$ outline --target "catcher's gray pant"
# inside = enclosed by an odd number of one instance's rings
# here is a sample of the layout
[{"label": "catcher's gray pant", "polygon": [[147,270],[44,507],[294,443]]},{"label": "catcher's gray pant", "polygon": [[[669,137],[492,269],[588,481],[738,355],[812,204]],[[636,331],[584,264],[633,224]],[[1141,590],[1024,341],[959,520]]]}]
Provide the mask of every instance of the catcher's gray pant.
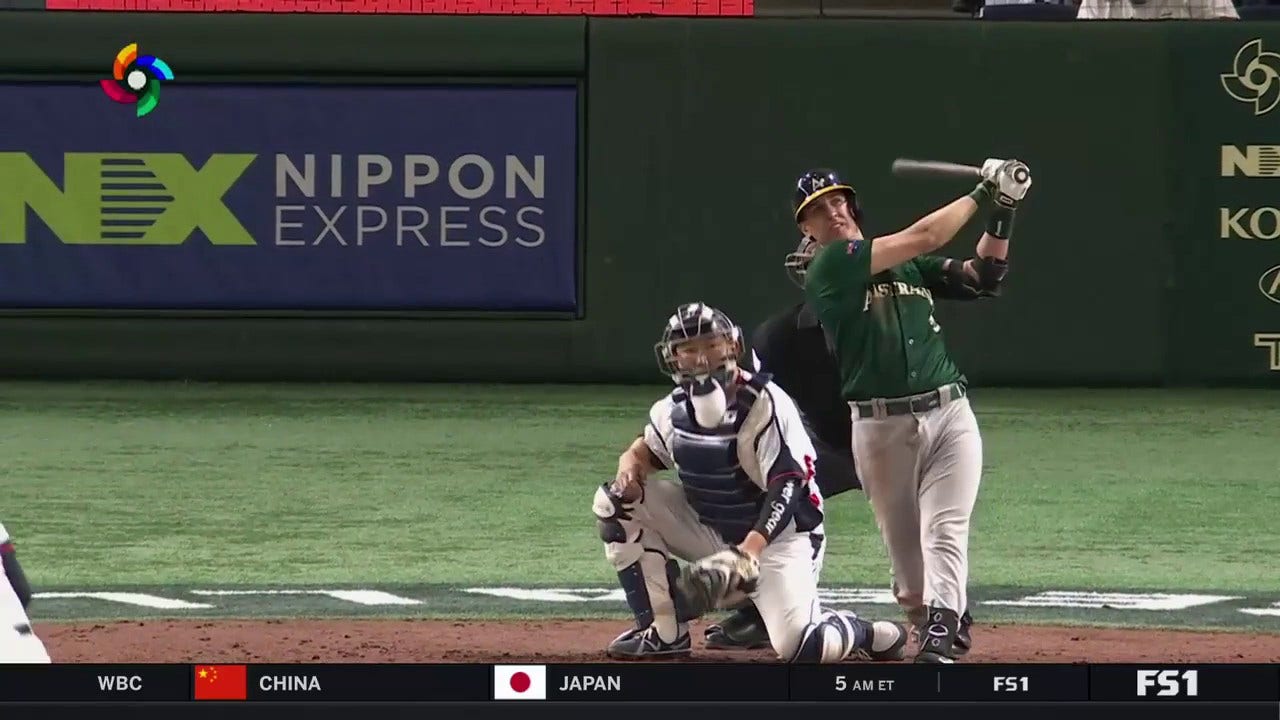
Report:
[{"label": "catcher's gray pant", "polygon": [[51,661],[42,642],[36,635],[24,608],[0,565],[0,663],[50,663]]},{"label": "catcher's gray pant", "polygon": [[[639,562],[659,635],[665,642],[672,642],[687,632],[687,627],[678,620],[666,570],[667,559],[672,556],[692,562],[730,547],[717,532],[703,524],[687,501],[682,486],[666,480],[651,478],[646,481],[643,500],[631,506],[630,519],[619,520],[626,534],[626,542],[605,542],[606,557],[616,570],[622,571]],[[792,659],[813,625],[822,619],[818,600],[817,585],[825,550],[825,539],[821,525],[812,532],[795,532],[794,523],[761,553],[757,591],[751,596],[765,623],[773,648],[782,659]],[[594,506],[597,517],[612,507],[607,499],[602,502],[599,489]]]},{"label": "catcher's gray pant", "polygon": [[962,614],[967,608],[968,546],[970,519],[979,489],[984,452],[977,422],[966,396],[925,412],[893,416],[862,418],[854,406],[852,440],[855,463],[890,557],[893,591],[900,606],[913,621],[923,620],[923,606],[943,607]]}]

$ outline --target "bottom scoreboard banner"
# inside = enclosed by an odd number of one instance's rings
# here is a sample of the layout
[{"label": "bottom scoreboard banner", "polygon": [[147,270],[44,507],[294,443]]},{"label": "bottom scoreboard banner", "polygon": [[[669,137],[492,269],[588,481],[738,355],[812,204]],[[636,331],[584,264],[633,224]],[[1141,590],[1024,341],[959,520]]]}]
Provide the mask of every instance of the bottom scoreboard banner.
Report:
[{"label": "bottom scoreboard banner", "polygon": [[0,702],[204,701],[295,702],[486,702],[490,701],[683,702],[966,702],[1201,701],[1280,702],[1280,665],[985,665],[976,663],[940,666],[893,664],[792,665],[780,664],[643,664],[517,665],[411,664],[305,665],[17,665],[0,670]]}]

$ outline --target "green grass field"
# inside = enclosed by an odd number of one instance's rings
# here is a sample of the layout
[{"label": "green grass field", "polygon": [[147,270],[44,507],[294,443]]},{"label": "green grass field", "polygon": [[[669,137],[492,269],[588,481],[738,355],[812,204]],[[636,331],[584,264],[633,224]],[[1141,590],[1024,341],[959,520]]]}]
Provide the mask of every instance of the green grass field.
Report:
[{"label": "green grass field", "polygon": [[[597,539],[589,504],[596,484],[612,476],[618,451],[635,436],[662,387],[255,385],[104,383],[80,384],[0,383],[0,452],[6,460],[1,518],[13,531],[32,580],[42,588],[191,585],[437,584],[611,586],[614,578]],[[1257,391],[976,390],[973,401],[985,438],[986,470],[971,538],[973,584],[1030,588],[1144,589],[1274,593],[1280,590],[1277,461],[1280,393]],[[887,561],[862,495],[846,494],[831,501],[825,583],[871,587],[887,586]]]}]

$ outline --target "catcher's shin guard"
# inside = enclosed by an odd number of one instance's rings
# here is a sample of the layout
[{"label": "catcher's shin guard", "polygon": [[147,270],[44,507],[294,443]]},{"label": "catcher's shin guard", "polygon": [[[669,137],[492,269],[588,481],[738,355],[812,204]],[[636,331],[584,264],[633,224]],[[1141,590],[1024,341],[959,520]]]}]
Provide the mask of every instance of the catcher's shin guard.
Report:
[{"label": "catcher's shin guard", "polygon": [[807,627],[800,645],[791,662],[810,663],[837,663],[852,658],[877,661],[901,660],[905,655],[905,648],[909,635],[905,626],[887,621],[866,621],[847,610],[823,610],[819,621]]},{"label": "catcher's shin guard", "polygon": [[631,514],[609,490],[607,485],[598,488],[593,506],[607,558],[617,571],[620,584],[640,630],[653,626],[661,641],[673,642],[687,632],[685,624],[688,618],[678,614],[679,608],[673,592],[674,578],[678,573],[678,565],[658,550],[647,548],[641,544],[643,529],[632,518]]},{"label": "catcher's shin guard", "polygon": [[835,663],[843,661],[853,650],[865,642],[865,626],[857,622],[854,614],[833,610],[822,610],[819,621],[807,626],[791,661],[801,663]]},{"label": "catcher's shin guard", "polygon": [[904,659],[906,655],[906,648],[911,636],[908,626],[904,624],[886,621],[876,621],[872,622],[859,620],[867,625],[868,633],[864,646],[857,650],[858,656],[864,659],[874,661],[896,661]]},{"label": "catcher's shin guard", "polygon": [[[645,551],[639,560],[617,572],[619,581],[624,591],[627,603],[635,618],[637,628],[643,629],[656,624],[662,638],[670,639],[684,630],[685,625],[690,618],[682,600],[669,589],[674,585],[674,577],[678,572],[678,564],[673,560],[666,559],[655,551]],[[672,627],[676,633],[669,632]]]}]

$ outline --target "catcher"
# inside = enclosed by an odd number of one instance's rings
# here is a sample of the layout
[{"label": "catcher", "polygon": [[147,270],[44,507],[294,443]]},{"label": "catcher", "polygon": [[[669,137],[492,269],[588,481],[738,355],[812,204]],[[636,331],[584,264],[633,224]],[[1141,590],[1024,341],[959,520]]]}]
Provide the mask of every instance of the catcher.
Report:
[{"label": "catcher", "polygon": [[[660,369],[674,381],[677,389],[653,405],[644,431],[620,457],[616,479],[596,490],[593,507],[607,558],[616,570],[637,624],[608,645],[608,656],[621,660],[658,659],[689,655],[692,649],[687,623],[712,609],[742,607],[752,601],[763,618],[773,650],[785,661],[836,663],[847,659],[896,660],[904,658],[908,629],[893,622],[864,620],[847,610],[822,609],[818,604],[817,577],[825,550],[823,499],[812,479],[816,454],[792,399],[764,374],[751,374],[737,365],[743,351],[741,331],[725,314],[700,302],[681,305],[669,319],[655,351]],[[674,469],[681,484],[649,477],[654,471]],[[675,557],[692,563],[681,568]]]},{"label": "catcher", "polygon": [[17,559],[13,543],[4,526],[0,523],[0,663],[44,664],[52,662],[42,642],[35,634],[26,611],[32,596],[31,588]]}]

